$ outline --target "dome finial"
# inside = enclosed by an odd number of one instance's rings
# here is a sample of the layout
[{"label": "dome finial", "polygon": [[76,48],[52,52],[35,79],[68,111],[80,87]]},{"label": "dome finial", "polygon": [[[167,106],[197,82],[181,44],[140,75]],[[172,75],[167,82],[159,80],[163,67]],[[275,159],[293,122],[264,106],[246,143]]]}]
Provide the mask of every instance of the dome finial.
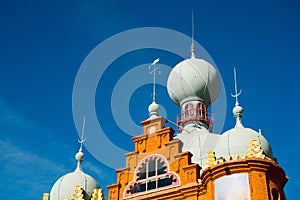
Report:
[{"label": "dome finial", "polygon": [[234,66],[234,82],[235,90],[235,94],[231,94],[233,98],[234,97],[236,99],[235,106],[238,106],[239,104],[238,99],[238,95],[239,97],[242,92],[242,91],[241,89],[238,93],[237,81],[236,74],[236,69]]},{"label": "dome finial", "polygon": [[191,53],[191,58],[195,58],[195,51],[194,36],[194,13],[192,9],[192,36],[191,51],[190,49]]},{"label": "dome finial", "polygon": [[159,58],[157,58],[157,59],[153,61],[153,63],[149,66],[150,74],[154,75],[153,76],[153,85],[152,102],[149,106],[148,109],[150,117],[151,118],[157,117],[158,115],[159,110],[159,106],[156,102],[156,76],[157,72],[159,75],[161,72],[160,70],[159,72],[159,67],[155,64],[159,62]]},{"label": "dome finial", "polygon": [[82,151],[83,144],[86,140],[86,137],[84,137],[85,121],[85,115],[83,119],[82,131],[81,135],[81,139],[78,139],[79,144],[80,142],[80,147],[78,152],[76,153],[75,158],[77,162],[77,167],[75,171],[80,170],[78,171],[82,171],[81,164],[81,163],[84,159],[84,153]]},{"label": "dome finial", "polygon": [[80,140],[78,139],[79,144],[80,142],[80,147],[79,151],[82,151],[82,147],[84,142],[86,141],[86,137],[84,137],[85,123],[85,115],[83,118],[82,130],[81,135],[81,139]]},{"label": "dome finial", "polygon": [[241,90],[238,92],[236,73],[236,69],[234,66],[234,82],[235,90],[235,94],[231,94],[232,96],[233,97],[234,97],[236,101],[235,103],[235,107],[233,109],[233,114],[236,119],[237,119],[236,126],[237,127],[243,127],[243,125],[242,125],[240,120],[241,120],[243,113],[243,109],[239,104],[238,100],[238,96],[241,94],[242,90]]}]

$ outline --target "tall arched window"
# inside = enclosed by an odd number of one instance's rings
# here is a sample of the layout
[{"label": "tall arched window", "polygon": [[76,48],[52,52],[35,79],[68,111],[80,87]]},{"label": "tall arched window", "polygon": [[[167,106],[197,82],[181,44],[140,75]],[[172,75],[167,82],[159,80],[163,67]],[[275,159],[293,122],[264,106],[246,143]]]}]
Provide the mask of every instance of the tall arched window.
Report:
[{"label": "tall arched window", "polygon": [[279,193],[277,189],[273,188],[272,191],[272,198],[273,196],[272,200],[279,200],[279,194],[277,193]]},{"label": "tall arched window", "polygon": [[189,103],[189,108],[190,116],[194,116],[194,104],[193,103]]},{"label": "tall arched window", "polygon": [[188,103],[187,105],[186,103],[184,112],[184,116],[186,119],[189,115],[188,111],[189,109]]},{"label": "tall arched window", "polygon": [[138,165],[135,171],[135,180],[126,187],[124,193],[124,198],[133,196],[141,194],[147,192],[156,191],[167,187],[171,187],[178,186],[180,183],[179,177],[173,172],[169,172],[167,160],[161,155],[155,154],[156,155],[151,155],[143,159]]},{"label": "tall arched window", "polygon": [[200,103],[197,103],[196,108],[196,115],[197,117],[202,116],[199,114],[202,114],[202,110],[200,110]]}]

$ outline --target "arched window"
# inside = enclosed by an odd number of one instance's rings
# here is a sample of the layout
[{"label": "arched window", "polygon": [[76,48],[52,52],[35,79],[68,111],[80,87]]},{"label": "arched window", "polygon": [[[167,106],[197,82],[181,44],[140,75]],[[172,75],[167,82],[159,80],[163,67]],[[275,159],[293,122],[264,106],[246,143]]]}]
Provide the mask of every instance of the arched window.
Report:
[{"label": "arched window", "polygon": [[194,107],[193,103],[189,103],[189,108],[190,116],[194,116]]},{"label": "arched window", "polygon": [[156,191],[167,187],[171,187],[178,186],[180,183],[179,177],[173,172],[169,172],[167,160],[161,155],[155,154],[156,155],[151,155],[143,159],[138,165],[135,171],[135,180],[126,187],[124,193],[124,198],[130,197],[151,191]]},{"label": "arched window", "polygon": [[189,115],[188,111],[189,109],[188,103],[187,105],[186,103],[184,112],[184,116],[186,119]]},{"label": "arched window", "polygon": [[278,190],[274,188],[272,190],[272,198],[273,196],[272,200],[279,200],[279,197]]},{"label": "arched window", "polygon": [[196,116],[199,117],[201,112],[200,107],[200,103],[197,103],[196,108]]}]

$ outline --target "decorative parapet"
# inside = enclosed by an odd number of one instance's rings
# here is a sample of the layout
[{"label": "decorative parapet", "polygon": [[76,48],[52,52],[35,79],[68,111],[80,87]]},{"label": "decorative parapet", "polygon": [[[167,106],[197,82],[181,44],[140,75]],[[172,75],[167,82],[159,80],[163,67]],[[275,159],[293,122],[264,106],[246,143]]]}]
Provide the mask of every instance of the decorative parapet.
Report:
[{"label": "decorative parapet", "polygon": [[229,161],[241,159],[250,158],[254,158],[269,159],[270,161],[270,158],[266,157],[264,154],[258,139],[251,139],[249,142],[249,144],[247,154],[234,155],[228,156],[224,158],[223,157],[216,159],[215,156],[215,152],[211,150],[207,152],[206,161],[206,167],[212,167],[218,164],[223,163]]},{"label": "decorative parapet", "polygon": [[206,166],[211,167],[215,165],[216,165],[216,163],[215,152],[211,150],[207,152],[206,162]]},{"label": "decorative parapet", "polygon": [[[74,188],[72,195],[70,199],[68,198],[63,200],[85,200],[84,193],[85,195],[84,191],[80,185],[75,185]],[[101,189],[94,189],[92,196],[90,200],[104,200],[104,191]],[[43,196],[43,200],[49,200],[49,193],[44,193]]]},{"label": "decorative parapet", "polygon": [[215,165],[229,161],[243,159],[244,159],[248,156],[245,154],[239,154],[241,155],[236,155],[228,156],[224,158],[220,158],[216,159]]},{"label": "decorative parapet", "polygon": [[49,198],[49,193],[44,193],[43,196],[43,200],[48,200]]},{"label": "decorative parapet", "polygon": [[74,188],[72,195],[70,199],[71,200],[85,200],[84,197],[84,192],[81,186],[79,185],[75,185]]},{"label": "decorative parapet", "polygon": [[236,155],[228,156],[224,158],[223,157],[221,158],[216,159],[215,154],[215,152],[211,150],[207,152],[206,163],[206,167],[212,167],[218,164],[223,163],[229,161],[241,159],[243,159],[247,157],[247,155],[245,154]]},{"label": "decorative parapet", "polygon": [[265,157],[265,156],[262,149],[260,144],[258,140],[259,139],[251,139],[249,142],[248,150],[247,155],[247,157],[251,157],[260,158],[264,159]]},{"label": "decorative parapet", "polygon": [[94,189],[91,200],[104,200],[104,190],[100,189]]}]

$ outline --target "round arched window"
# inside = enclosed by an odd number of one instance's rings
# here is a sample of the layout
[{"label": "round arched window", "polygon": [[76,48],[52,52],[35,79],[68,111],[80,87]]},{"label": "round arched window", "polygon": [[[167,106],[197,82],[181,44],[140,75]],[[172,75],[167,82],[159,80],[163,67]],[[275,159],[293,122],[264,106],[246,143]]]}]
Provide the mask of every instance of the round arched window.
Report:
[{"label": "round arched window", "polygon": [[279,193],[277,189],[273,188],[271,194],[272,192],[272,200],[279,200]]},{"label": "round arched window", "polygon": [[161,155],[155,154],[156,155],[151,155],[145,158],[140,162],[136,168],[135,173],[135,180],[128,185],[125,189],[124,194],[124,198],[130,197],[141,194],[146,192],[159,190],[168,187],[179,186],[180,182],[178,175],[174,173],[169,171],[168,163],[166,159]]}]

